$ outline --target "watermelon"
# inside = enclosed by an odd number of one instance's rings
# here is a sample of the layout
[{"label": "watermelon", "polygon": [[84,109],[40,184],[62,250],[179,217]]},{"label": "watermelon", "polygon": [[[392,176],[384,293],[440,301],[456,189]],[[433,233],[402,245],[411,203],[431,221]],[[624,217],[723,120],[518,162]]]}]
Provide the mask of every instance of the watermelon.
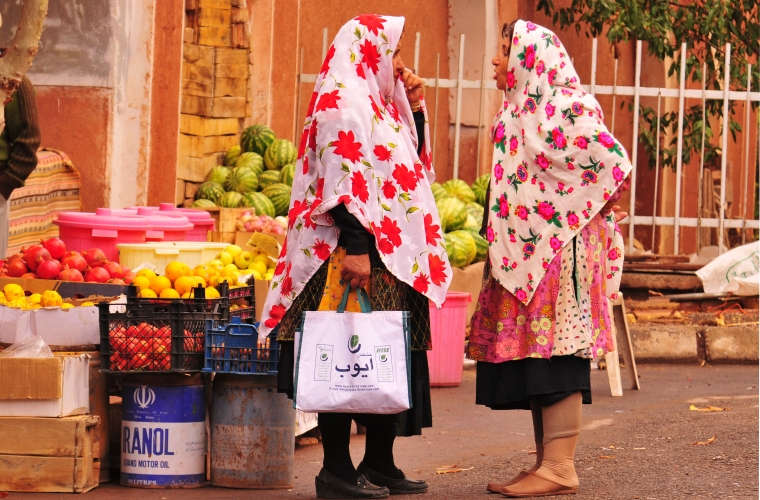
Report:
[{"label": "watermelon", "polygon": [[279,183],[275,183],[265,188],[262,193],[270,199],[275,207],[276,215],[279,216],[286,215],[290,204],[291,188],[285,184]]},{"label": "watermelon", "polygon": [[445,198],[450,196],[440,183],[434,182],[431,185],[431,189],[435,201],[438,202],[439,199]]},{"label": "watermelon", "polygon": [[221,199],[219,205],[226,208],[237,208],[240,206],[244,196],[240,193],[235,191],[229,191],[224,194]]},{"label": "watermelon", "polygon": [[460,229],[464,226],[468,214],[464,203],[455,197],[448,197],[440,200],[436,203],[443,231],[448,232]]},{"label": "watermelon", "polygon": [[279,182],[287,185],[292,186],[295,173],[295,169],[296,167],[295,163],[291,163],[282,167]]},{"label": "watermelon", "polygon": [[236,167],[244,166],[252,169],[257,175],[261,174],[264,170],[264,164],[263,157],[259,154],[250,152],[246,152],[241,154],[236,163],[235,166]]},{"label": "watermelon", "polygon": [[251,192],[244,195],[242,201],[242,206],[247,207],[254,208],[256,215],[267,215],[274,218],[276,214],[275,208],[271,200],[263,194],[259,192]]},{"label": "watermelon", "polygon": [[452,179],[443,183],[442,187],[447,191],[449,195],[453,196],[461,200],[462,202],[467,203],[471,202],[475,200],[475,195],[473,191],[467,183],[460,179]]},{"label": "watermelon", "polygon": [[217,207],[217,204],[210,200],[204,199],[201,198],[194,201],[192,205],[193,208],[210,208]]},{"label": "watermelon", "polygon": [[473,262],[477,255],[477,248],[476,243],[472,235],[468,231],[458,230],[448,233],[451,243],[451,251],[449,254],[449,258],[453,266],[462,268]]},{"label": "watermelon", "polygon": [[472,215],[468,213],[467,216],[465,223],[462,229],[467,229],[472,228],[478,230],[480,229],[481,225]]},{"label": "watermelon", "polygon": [[265,165],[268,170],[277,170],[284,166],[296,161],[297,155],[297,151],[294,145],[291,141],[284,139],[276,139],[269,147],[264,155],[264,161]]},{"label": "watermelon", "polygon": [[235,166],[238,159],[241,153],[241,147],[238,145],[231,147],[226,154],[224,160],[224,166],[233,167]]},{"label": "watermelon", "polygon": [[486,197],[487,191],[490,184],[490,177],[491,179],[490,173],[481,176],[476,179],[472,186],[472,190],[475,195],[475,201],[482,206],[485,206],[486,202],[487,202]]},{"label": "watermelon", "polygon": [[268,186],[280,182],[281,171],[277,170],[268,170],[259,175],[259,190],[262,191]]},{"label": "watermelon", "polygon": [[224,166],[216,166],[211,169],[207,174],[205,180],[207,182],[214,182],[223,186],[231,171],[231,169]]},{"label": "watermelon", "polygon": [[488,244],[486,240],[480,235],[479,230],[472,228],[466,228],[462,230],[464,230],[471,234],[474,240],[476,245],[477,253],[474,262],[481,262],[486,260],[488,251]]},{"label": "watermelon", "polygon": [[246,128],[241,135],[240,142],[240,146],[243,152],[253,152],[263,156],[268,148],[276,139],[273,131],[268,127],[259,124],[255,124]]},{"label": "watermelon", "polygon": [[478,221],[482,221],[484,216],[484,207],[475,202],[471,202],[466,204],[466,208],[467,212],[471,215]]},{"label": "watermelon", "polygon": [[236,191],[243,194],[253,191],[258,187],[259,181],[257,174],[251,169],[244,166],[234,168],[224,184],[227,191]]},{"label": "watermelon", "polygon": [[221,198],[225,193],[224,187],[221,184],[213,182],[204,182],[199,188],[196,194],[196,199],[203,199],[208,200],[216,204],[218,204]]}]

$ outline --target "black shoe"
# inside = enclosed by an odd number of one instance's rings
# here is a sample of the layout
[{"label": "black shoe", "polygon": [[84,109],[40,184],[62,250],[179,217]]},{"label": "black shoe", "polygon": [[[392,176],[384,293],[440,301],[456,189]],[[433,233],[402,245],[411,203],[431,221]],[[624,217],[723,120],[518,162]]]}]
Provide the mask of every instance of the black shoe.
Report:
[{"label": "black shoe", "polygon": [[428,489],[428,485],[425,481],[419,480],[415,480],[405,477],[403,479],[389,478],[385,477],[362,462],[357,468],[357,471],[374,484],[388,488],[391,495],[400,495],[409,494],[426,493]]},{"label": "black shoe", "polygon": [[388,498],[389,494],[388,488],[377,486],[369,482],[361,473],[354,484],[343,481],[323,467],[318,475],[315,479],[317,498],[341,499],[350,498],[382,499]]}]

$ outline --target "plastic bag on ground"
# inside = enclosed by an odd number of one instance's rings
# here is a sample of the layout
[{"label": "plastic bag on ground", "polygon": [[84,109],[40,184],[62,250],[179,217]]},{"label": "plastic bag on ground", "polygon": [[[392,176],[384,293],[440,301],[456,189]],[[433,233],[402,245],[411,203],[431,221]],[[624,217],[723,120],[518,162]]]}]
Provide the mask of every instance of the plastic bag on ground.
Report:
[{"label": "plastic bag on ground", "polygon": [[712,262],[695,272],[703,284],[704,292],[709,293],[732,293],[736,295],[747,296],[758,295],[760,288],[760,242],[754,242],[733,249],[717,257]]},{"label": "plastic bag on ground", "polygon": [[39,335],[34,335],[26,338],[13,344],[9,347],[0,353],[0,357],[5,358],[52,358],[53,356],[52,352],[46,342]]}]

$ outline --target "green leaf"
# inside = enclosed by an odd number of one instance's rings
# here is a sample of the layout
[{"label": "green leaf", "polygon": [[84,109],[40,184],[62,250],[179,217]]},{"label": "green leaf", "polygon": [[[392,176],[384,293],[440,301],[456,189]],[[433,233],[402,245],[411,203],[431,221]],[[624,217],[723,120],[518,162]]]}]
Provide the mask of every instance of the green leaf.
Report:
[{"label": "green leaf", "polygon": [[419,208],[413,206],[408,209],[406,213],[407,215],[411,213],[413,213],[419,210]]},{"label": "green leaf", "polygon": [[305,255],[310,258],[311,257],[311,253],[309,249],[307,248],[303,248],[305,249],[302,249]]},{"label": "green leaf", "polygon": [[388,42],[388,39],[384,33],[385,32],[381,32],[380,35],[382,39],[386,42]]},{"label": "green leaf", "polygon": [[352,63],[355,62],[356,58],[355,54],[351,51],[350,52],[350,60]]},{"label": "green leaf", "polygon": [[392,209],[388,206],[384,204],[381,204],[381,207],[386,211],[390,212],[391,210]]},{"label": "green leaf", "polygon": [[415,262],[412,268],[412,274],[416,273],[419,269],[419,266],[415,259]]},{"label": "green leaf", "polygon": [[345,163],[341,163],[341,170],[346,171],[344,172],[350,173],[351,171],[349,166]]},{"label": "green leaf", "polygon": [[345,88],[345,85],[339,82],[336,82],[336,86],[339,88]]},{"label": "green leaf", "polygon": [[356,27],[354,33],[358,39],[361,39],[362,36],[361,32],[358,27]]},{"label": "green leaf", "polygon": [[409,201],[411,200],[411,196],[407,193],[406,192],[402,192],[399,196],[399,198],[403,199],[405,201]]},{"label": "green leaf", "polygon": [[389,49],[386,50],[386,55],[390,55],[393,54],[393,50]]},{"label": "green leaf", "polygon": [[389,141],[388,146],[392,149],[394,149],[398,146],[394,143],[390,143]]},{"label": "green leaf", "polygon": [[373,168],[371,163],[370,163],[366,160],[361,160],[361,163],[366,166],[370,168]]}]

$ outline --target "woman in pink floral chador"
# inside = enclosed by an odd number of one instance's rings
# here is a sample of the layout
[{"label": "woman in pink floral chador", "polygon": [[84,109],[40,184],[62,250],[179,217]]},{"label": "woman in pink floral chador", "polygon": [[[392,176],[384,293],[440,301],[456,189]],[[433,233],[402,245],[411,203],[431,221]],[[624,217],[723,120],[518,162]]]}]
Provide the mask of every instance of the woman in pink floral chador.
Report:
[{"label": "woman in pink floral chador", "polygon": [[632,166],[624,149],[606,129],[599,103],[584,91],[566,51],[554,33],[532,23],[519,21],[503,28],[503,46],[493,62],[497,87],[505,92],[505,100],[493,124],[494,159],[482,232],[489,243],[489,256],[468,345],[467,357],[478,361],[476,403],[495,409],[531,409],[537,446],[537,465],[505,482],[490,483],[487,490],[514,497],[575,493],[579,484],[572,461],[580,425],[581,403],[591,404],[590,359],[614,350],[607,305],[619,286],[623,256],[623,240],[616,223],[626,214],[613,212],[613,204],[627,187],[627,178]]}]

